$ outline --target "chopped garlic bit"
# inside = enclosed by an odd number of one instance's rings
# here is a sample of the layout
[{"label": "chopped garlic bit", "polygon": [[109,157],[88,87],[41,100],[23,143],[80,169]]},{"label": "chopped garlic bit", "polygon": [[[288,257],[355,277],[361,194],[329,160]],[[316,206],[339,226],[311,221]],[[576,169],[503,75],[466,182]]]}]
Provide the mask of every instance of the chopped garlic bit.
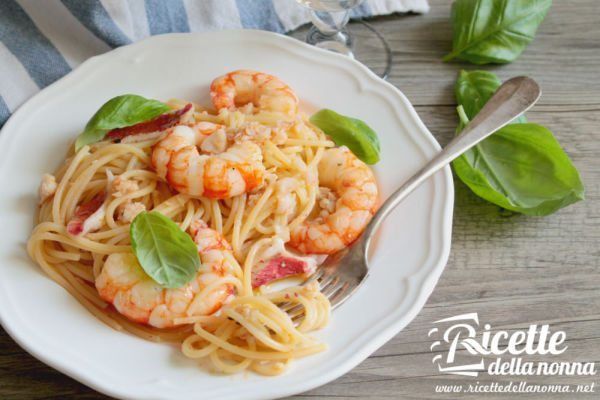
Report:
[{"label": "chopped garlic bit", "polygon": [[40,183],[39,189],[38,191],[40,200],[40,204],[44,202],[49,198],[55,194],[57,188],[57,184],[56,179],[53,175],[49,174],[44,174]]}]

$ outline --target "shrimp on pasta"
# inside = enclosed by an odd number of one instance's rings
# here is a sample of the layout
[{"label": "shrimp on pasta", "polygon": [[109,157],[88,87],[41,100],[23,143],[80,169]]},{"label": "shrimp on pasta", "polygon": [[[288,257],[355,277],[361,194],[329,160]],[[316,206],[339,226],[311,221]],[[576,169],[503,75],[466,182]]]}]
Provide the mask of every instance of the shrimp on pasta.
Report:
[{"label": "shrimp on pasta", "polygon": [[256,107],[258,111],[268,111],[279,112],[290,115],[296,115],[298,104],[298,98],[292,89],[286,84],[278,78],[272,75],[248,70],[238,70],[224,75],[214,80],[211,85],[210,89],[210,93],[213,104],[217,110],[226,109],[232,109],[249,104],[251,104]]},{"label": "shrimp on pasta", "polygon": [[363,231],[375,212],[378,192],[374,175],[370,168],[345,147],[340,147],[326,150],[318,166],[321,195],[320,203],[321,214],[313,220],[308,220],[291,231],[291,238],[290,245],[306,254],[332,254],[351,244]]},{"label": "shrimp on pasta", "polygon": [[176,127],[154,147],[152,155],[152,162],[160,177],[167,180],[171,186],[179,192],[197,197],[203,196],[216,199],[230,198],[251,191],[262,184],[265,169],[262,163],[262,154],[260,149],[255,143],[248,141],[236,144],[220,154],[212,155],[200,154],[196,144],[198,135],[192,128],[182,125]]},{"label": "shrimp on pasta", "polygon": [[233,293],[234,267],[226,253],[231,251],[231,247],[220,234],[200,220],[192,224],[192,234],[197,245],[202,264],[194,280],[182,287],[174,289],[166,289],[146,275],[133,253],[114,253],[109,256],[95,282],[96,288],[103,299],[113,304],[117,311],[134,321],[160,328],[174,327],[176,318],[189,317],[212,314],[222,306]]},{"label": "shrimp on pasta", "polygon": [[[263,375],[281,374],[292,360],[325,350],[327,346],[309,333],[328,325],[331,305],[316,283],[301,285],[291,279],[307,279],[327,256],[354,242],[372,217],[377,204],[377,187],[372,170],[345,147],[339,147],[300,110],[298,97],[292,88],[272,74],[240,69],[215,78],[210,86],[211,104],[198,104],[182,100],[170,100],[165,103],[135,95],[125,95],[109,100],[88,124],[101,123],[94,135],[115,124],[102,138],[82,137],[58,170],[41,178],[38,222],[28,243],[28,252],[43,270],[100,320],[113,328],[150,340],[175,343],[187,357],[206,359],[211,369],[227,374],[249,369]],[[144,112],[134,117],[124,114],[144,104]],[[146,114],[154,116],[134,124],[126,123]],[[287,309],[303,317],[293,320]],[[114,120],[104,121],[102,115],[110,115]]]}]

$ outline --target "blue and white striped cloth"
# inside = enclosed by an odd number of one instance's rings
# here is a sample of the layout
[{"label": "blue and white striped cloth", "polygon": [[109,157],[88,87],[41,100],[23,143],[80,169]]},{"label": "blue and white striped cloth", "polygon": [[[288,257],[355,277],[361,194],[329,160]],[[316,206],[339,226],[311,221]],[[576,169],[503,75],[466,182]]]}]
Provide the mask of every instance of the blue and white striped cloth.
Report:
[{"label": "blue and white striped cloth", "polygon": [[[106,52],[113,48],[131,43],[151,35],[173,32],[197,32],[213,30],[240,28],[262,29],[283,33],[294,29],[309,21],[308,10],[291,0],[0,0],[0,127],[21,104],[38,91],[66,74],[89,57]],[[397,12],[428,12],[428,0],[368,0],[353,11],[352,17],[366,17]]]}]

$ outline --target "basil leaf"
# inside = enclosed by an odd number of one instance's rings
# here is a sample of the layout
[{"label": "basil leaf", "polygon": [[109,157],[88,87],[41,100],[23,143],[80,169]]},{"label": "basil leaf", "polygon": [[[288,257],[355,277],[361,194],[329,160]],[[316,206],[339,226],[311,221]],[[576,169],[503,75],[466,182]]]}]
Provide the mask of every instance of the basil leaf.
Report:
[{"label": "basil leaf", "polygon": [[193,280],[200,266],[200,261],[197,248],[190,236],[180,229],[178,225],[170,219],[157,212],[142,212],[136,216],[130,227],[130,236],[134,253],[143,269],[153,280],[167,288],[178,288]]},{"label": "basil leaf", "polygon": [[550,131],[541,125],[530,123],[519,123],[506,126],[455,160],[452,165],[458,177],[477,195],[503,208],[528,215],[548,215],[563,207],[584,199],[584,189],[577,170]]},{"label": "basil leaf", "polygon": [[[473,119],[481,109],[493,95],[501,84],[500,79],[493,73],[481,70],[469,71],[461,70],[455,86],[455,93],[458,104],[462,107],[468,119]],[[525,116],[521,115],[511,123],[523,123],[528,121]],[[461,120],[458,131],[462,130],[464,125]]]},{"label": "basil leaf", "polygon": [[114,97],[103,105],[92,117],[88,122],[84,130],[77,139],[75,145],[76,152],[83,146],[103,140],[107,132],[113,129],[131,126],[154,118],[169,111],[170,107],[159,101],[145,98],[141,96],[130,94]]},{"label": "basil leaf", "polygon": [[379,161],[380,147],[380,142],[375,132],[364,122],[360,120],[342,115],[328,109],[322,109],[310,118],[310,122],[317,126],[326,134],[332,138],[336,145],[341,146],[346,146],[361,160],[368,164],[374,164]]},{"label": "basil leaf", "polygon": [[[579,174],[550,131],[545,127],[535,124],[516,121],[497,131],[491,136],[453,161],[453,167],[456,174],[474,193],[488,201],[506,209],[529,215],[546,215],[584,198],[584,189]],[[455,87],[455,93],[459,105],[457,109],[460,120],[457,133],[476,115],[500,85],[500,80],[492,73],[484,71],[462,72]]]},{"label": "basil leaf", "polygon": [[453,30],[453,51],[443,59],[447,61],[456,58],[476,64],[499,63],[507,63],[515,60],[533,39],[538,27],[543,20],[552,3],[552,0],[516,0],[504,1],[482,0],[457,0],[452,4],[451,15]]}]

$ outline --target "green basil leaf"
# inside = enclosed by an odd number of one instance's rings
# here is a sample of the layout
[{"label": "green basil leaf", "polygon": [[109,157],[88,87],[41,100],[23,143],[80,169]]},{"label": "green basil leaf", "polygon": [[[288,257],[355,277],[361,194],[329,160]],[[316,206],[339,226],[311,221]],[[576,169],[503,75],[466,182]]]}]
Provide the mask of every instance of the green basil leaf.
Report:
[{"label": "green basil leaf", "polygon": [[154,118],[169,111],[170,107],[159,101],[132,94],[127,94],[120,96],[114,97],[103,105],[92,117],[88,122],[84,130],[77,139],[75,145],[76,152],[85,145],[101,141],[110,130],[134,125]]},{"label": "green basil leaf", "polygon": [[144,270],[153,280],[167,288],[178,288],[193,280],[200,266],[200,261],[197,248],[191,237],[179,228],[177,224],[170,219],[157,212],[142,212],[136,216],[130,227],[130,234],[133,250],[140,264]]},{"label": "green basil leaf", "polygon": [[550,130],[540,125],[531,123],[519,123],[506,126],[455,160],[452,165],[458,177],[477,195],[503,208],[528,215],[548,215],[563,207],[584,199],[584,189],[578,172]]},{"label": "green basil leaf", "polygon": [[453,30],[453,51],[444,58],[444,62],[456,58],[476,64],[499,63],[507,63],[515,60],[533,39],[538,27],[543,20],[552,3],[552,0],[515,0],[505,1],[483,0],[457,0],[452,4],[451,15]]},{"label": "green basil leaf", "polygon": [[326,134],[332,138],[336,145],[341,146],[346,146],[360,159],[368,164],[374,164],[379,161],[380,147],[380,142],[375,132],[364,122],[360,120],[342,115],[328,109],[322,109],[310,118],[310,122],[317,126]]},{"label": "green basil leaf", "polygon": [[[526,117],[522,116],[455,160],[452,165],[458,177],[479,196],[506,209],[529,215],[544,215],[549,214],[567,205],[583,199],[584,191],[578,172],[549,130],[537,124],[526,124]],[[458,105],[459,122],[457,133],[476,115],[495,92],[501,83],[495,74],[485,71],[461,71],[457,80],[455,92]]]},{"label": "green basil leaf", "polygon": [[[455,94],[457,102],[462,108],[469,120],[474,118],[496,91],[501,84],[500,79],[493,73],[481,70],[471,71],[461,70],[455,86]],[[521,115],[511,123],[522,123],[527,122],[525,115]],[[461,131],[464,125],[462,119],[457,131]]]},{"label": "green basil leaf", "polygon": [[[526,117],[522,116],[455,160],[452,164],[457,176],[477,195],[508,210],[530,215],[546,215],[577,201],[582,200],[584,191],[579,174],[550,131],[542,126],[534,124],[526,124]],[[459,122],[457,133],[477,114],[501,84],[497,76],[488,71],[461,71],[457,80],[455,88],[456,99],[459,104],[458,108]]]}]

